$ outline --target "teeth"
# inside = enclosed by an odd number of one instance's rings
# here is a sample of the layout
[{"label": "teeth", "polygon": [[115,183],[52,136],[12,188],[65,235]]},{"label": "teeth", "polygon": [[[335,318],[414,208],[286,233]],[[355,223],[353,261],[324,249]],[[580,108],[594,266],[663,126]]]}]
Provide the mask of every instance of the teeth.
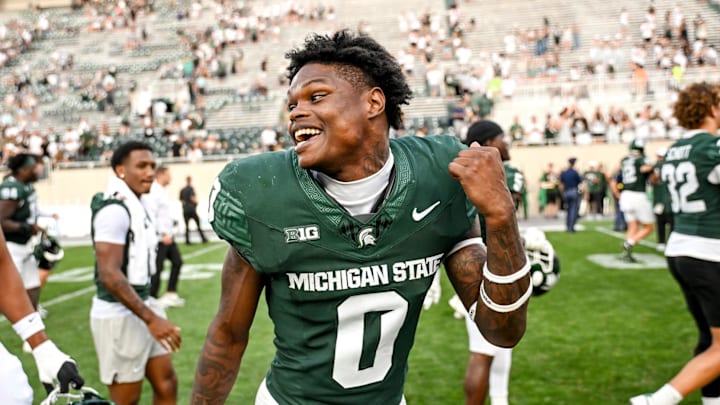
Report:
[{"label": "teeth", "polygon": [[321,131],[317,129],[307,128],[303,129],[301,129],[296,131],[294,134],[295,139],[299,142],[302,142],[310,138],[315,135],[318,135]]}]

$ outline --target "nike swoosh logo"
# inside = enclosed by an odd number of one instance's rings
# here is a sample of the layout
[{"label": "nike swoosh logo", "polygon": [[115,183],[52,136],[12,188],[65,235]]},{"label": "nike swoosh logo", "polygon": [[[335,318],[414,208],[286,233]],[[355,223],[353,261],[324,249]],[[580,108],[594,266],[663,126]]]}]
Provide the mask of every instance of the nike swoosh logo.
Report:
[{"label": "nike swoosh logo", "polygon": [[425,218],[430,212],[440,204],[440,201],[436,201],[436,202],[424,210],[419,212],[418,213],[417,208],[414,208],[412,214],[412,219],[416,222],[418,222]]}]

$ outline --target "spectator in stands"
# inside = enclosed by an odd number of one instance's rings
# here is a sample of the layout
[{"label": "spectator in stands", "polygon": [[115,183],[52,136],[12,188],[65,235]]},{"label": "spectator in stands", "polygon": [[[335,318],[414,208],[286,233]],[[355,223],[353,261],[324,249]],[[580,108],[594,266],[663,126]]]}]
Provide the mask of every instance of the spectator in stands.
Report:
[{"label": "spectator in stands", "polygon": [[579,203],[579,199],[582,195],[582,178],[575,168],[577,160],[574,156],[568,159],[568,167],[560,175],[560,180],[563,196],[564,204],[566,211],[566,232],[575,232],[575,225],[578,219]]},{"label": "spectator in stands", "polygon": [[97,193],[92,199],[92,237],[95,255],[96,282],[97,292],[93,299],[90,316],[91,329],[99,364],[99,378],[108,388],[111,400],[118,404],[140,404],[143,379],[147,378],[151,383],[154,403],[170,404],[177,402],[177,380],[170,354],[180,349],[181,343],[180,328],[167,320],[164,309],[149,296],[151,284],[150,276],[155,272],[155,252],[157,241],[154,224],[148,220],[146,209],[141,200],[143,194],[149,193],[155,174],[155,161],[150,147],[142,142],[131,141],[122,144],[115,150],[111,159],[113,174],[105,193]]},{"label": "spectator in stands", "polygon": [[190,237],[190,220],[194,221],[198,232],[203,243],[207,243],[207,238],[203,232],[197,210],[198,200],[193,186],[192,185],[192,176],[186,176],[186,185],[180,192],[180,199],[183,209],[183,215],[185,226],[185,238],[187,246],[191,244]]},{"label": "spectator in stands", "polygon": [[523,144],[525,136],[525,131],[523,127],[520,123],[520,119],[517,115],[513,117],[513,122],[507,133],[508,133],[512,140],[513,144]]}]

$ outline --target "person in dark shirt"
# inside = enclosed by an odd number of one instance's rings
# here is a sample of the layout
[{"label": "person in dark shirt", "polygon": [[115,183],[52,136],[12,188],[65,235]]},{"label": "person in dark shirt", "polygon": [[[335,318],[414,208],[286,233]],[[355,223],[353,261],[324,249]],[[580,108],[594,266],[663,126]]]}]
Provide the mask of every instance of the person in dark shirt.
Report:
[{"label": "person in dark shirt", "polygon": [[202,230],[197,212],[197,197],[194,189],[192,185],[192,180],[191,176],[187,176],[186,181],[186,185],[180,192],[180,199],[182,203],[183,211],[183,215],[185,226],[185,236],[186,244],[191,244],[190,239],[190,233],[189,224],[191,219],[195,221],[196,226],[203,243],[207,243],[207,239]]},{"label": "person in dark shirt", "polygon": [[569,165],[567,169],[562,172],[560,176],[560,180],[563,191],[563,197],[567,213],[566,218],[566,232],[575,232],[575,225],[578,219],[579,201],[579,196],[581,192],[582,178],[575,168],[576,158],[572,157],[568,161]]}]

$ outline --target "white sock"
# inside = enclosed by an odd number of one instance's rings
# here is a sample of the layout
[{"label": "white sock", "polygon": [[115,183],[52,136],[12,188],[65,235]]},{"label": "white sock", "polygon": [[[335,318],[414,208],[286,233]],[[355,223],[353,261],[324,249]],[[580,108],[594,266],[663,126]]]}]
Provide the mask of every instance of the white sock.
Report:
[{"label": "white sock", "polygon": [[627,239],[626,241],[630,246],[634,246],[636,242],[635,241],[631,239]]},{"label": "white sock", "polygon": [[702,405],[720,405],[720,397],[702,397]]},{"label": "white sock", "polygon": [[666,384],[651,396],[651,403],[655,405],[676,405],[684,398],[675,388],[668,384]]},{"label": "white sock", "polygon": [[507,396],[492,396],[490,397],[491,401],[491,405],[509,405]]}]

